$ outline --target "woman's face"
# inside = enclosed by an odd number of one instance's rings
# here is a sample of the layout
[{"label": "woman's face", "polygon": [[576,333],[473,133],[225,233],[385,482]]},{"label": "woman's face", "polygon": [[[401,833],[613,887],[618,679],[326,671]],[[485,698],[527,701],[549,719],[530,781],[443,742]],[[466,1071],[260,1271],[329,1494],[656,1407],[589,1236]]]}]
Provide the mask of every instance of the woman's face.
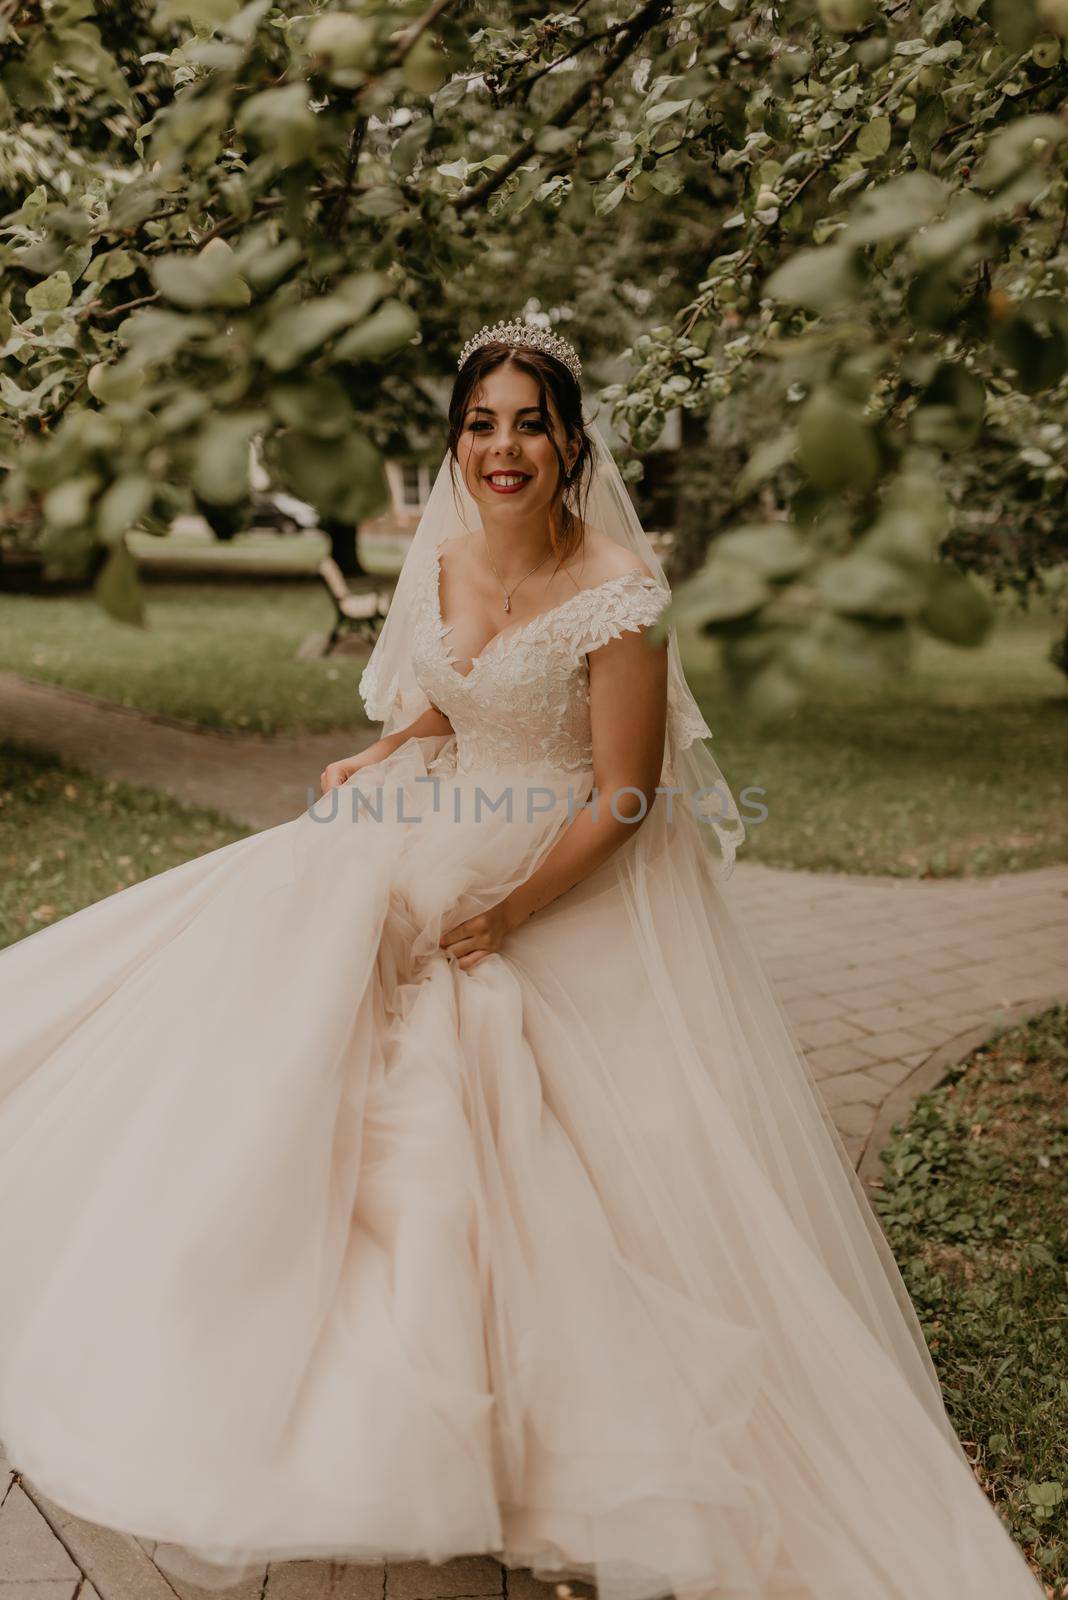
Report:
[{"label": "woman's face", "polygon": [[[494,517],[513,514],[526,519],[548,509],[556,491],[560,473],[556,452],[540,418],[538,385],[534,377],[507,362],[488,373],[470,396],[457,449],[458,462],[467,488],[480,506],[492,507]],[[567,441],[562,423],[550,396],[548,402],[555,441],[569,469],[579,453],[578,440]]]}]

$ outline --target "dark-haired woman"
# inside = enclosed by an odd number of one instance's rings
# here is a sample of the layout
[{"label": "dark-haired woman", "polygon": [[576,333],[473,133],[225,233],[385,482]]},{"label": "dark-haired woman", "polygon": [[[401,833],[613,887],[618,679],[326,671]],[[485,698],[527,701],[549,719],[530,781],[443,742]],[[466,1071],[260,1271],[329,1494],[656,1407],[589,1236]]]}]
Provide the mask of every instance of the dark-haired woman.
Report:
[{"label": "dark-haired woman", "polygon": [[1032,1600],[1041,1593],[956,1442],[906,1289],[724,887],[742,825],[661,617],[670,593],[601,437],[583,418],[575,350],[550,332],[515,323],[482,330],[462,353],[446,455],[359,689],[384,734],[368,751],[331,764],[307,813],[101,901],[0,956],[0,1283],[0,1432],[14,1465],[63,1507],[151,1541],[163,1569],[218,1587],[269,1561],[321,1556],[358,1563],[487,1553],[544,1577],[587,1577],[607,1600],[946,1600]]}]

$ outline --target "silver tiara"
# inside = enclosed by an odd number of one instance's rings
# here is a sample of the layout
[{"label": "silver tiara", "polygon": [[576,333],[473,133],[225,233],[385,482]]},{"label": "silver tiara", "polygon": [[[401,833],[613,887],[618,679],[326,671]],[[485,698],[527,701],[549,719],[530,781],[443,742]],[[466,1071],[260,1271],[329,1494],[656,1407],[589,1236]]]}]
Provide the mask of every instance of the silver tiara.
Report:
[{"label": "silver tiara", "polygon": [[485,325],[462,348],[458,363],[460,369],[474,351],[490,343],[500,342],[515,347],[523,347],[536,350],[553,357],[569,368],[577,383],[581,374],[581,363],[573,346],[560,336],[544,329],[514,320],[509,322],[501,321],[492,326]]}]

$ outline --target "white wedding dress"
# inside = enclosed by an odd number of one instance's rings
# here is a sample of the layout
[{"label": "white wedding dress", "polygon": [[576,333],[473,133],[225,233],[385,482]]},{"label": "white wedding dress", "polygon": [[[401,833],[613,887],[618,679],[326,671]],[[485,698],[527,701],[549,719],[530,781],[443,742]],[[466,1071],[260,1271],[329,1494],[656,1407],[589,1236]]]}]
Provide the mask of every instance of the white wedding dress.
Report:
[{"label": "white wedding dress", "polygon": [[771,988],[709,864],[694,814],[661,794],[633,839],[466,973],[438,947],[441,933],[529,877],[592,784],[587,652],[658,617],[667,595],[640,572],[611,579],[496,637],[463,674],[440,615],[438,554],[419,566],[414,670],[455,734],[409,741],[295,818],[119,892],[0,955],[0,1432],[14,1465],[56,1502],[89,1519],[157,1541],[163,1570],[224,1584],[265,1559],[432,1560],[481,1551],[545,1577],[589,1577],[606,1600],[648,1600],[682,1590],[727,1600],[1029,1600],[1042,1593],[956,1444],[905,1288]]}]

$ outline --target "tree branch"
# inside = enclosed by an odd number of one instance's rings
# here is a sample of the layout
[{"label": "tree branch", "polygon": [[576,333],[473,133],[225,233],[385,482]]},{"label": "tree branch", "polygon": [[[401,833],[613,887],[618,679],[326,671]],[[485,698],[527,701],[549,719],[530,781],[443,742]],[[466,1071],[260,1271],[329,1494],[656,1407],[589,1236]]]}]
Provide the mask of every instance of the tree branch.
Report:
[{"label": "tree branch", "polygon": [[434,0],[425,12],[409,26],[393,36],[395,62],[400,62],[408,54],[422,34],[435,23],[439,16],[443,14],[454,0]]},{"label": "tree branch", "polygon": [[585,36],[561,54],[541,67],[528,77],[518,79],[508,88],[503,97],[506,101],[512,99],[519,90],[528,92],[542,78],[550,73],[563,62],[572,58],[591,46],[601,42],[629,29],[629,22],[622,22],[597,33]]},{"label": "tree branch", "polygon": [[[625,27],[596,70],[574,92],[547,121],[546,126],[566,127],[574,116],[634,52],[643,37],[670,12],[670,0],[648,0]],[[455,205],[456,211],[463,212],[482,203],[504,183],[535,151],[537,134],[522,143],[503,164],[479,184],[457,198]]]}]

